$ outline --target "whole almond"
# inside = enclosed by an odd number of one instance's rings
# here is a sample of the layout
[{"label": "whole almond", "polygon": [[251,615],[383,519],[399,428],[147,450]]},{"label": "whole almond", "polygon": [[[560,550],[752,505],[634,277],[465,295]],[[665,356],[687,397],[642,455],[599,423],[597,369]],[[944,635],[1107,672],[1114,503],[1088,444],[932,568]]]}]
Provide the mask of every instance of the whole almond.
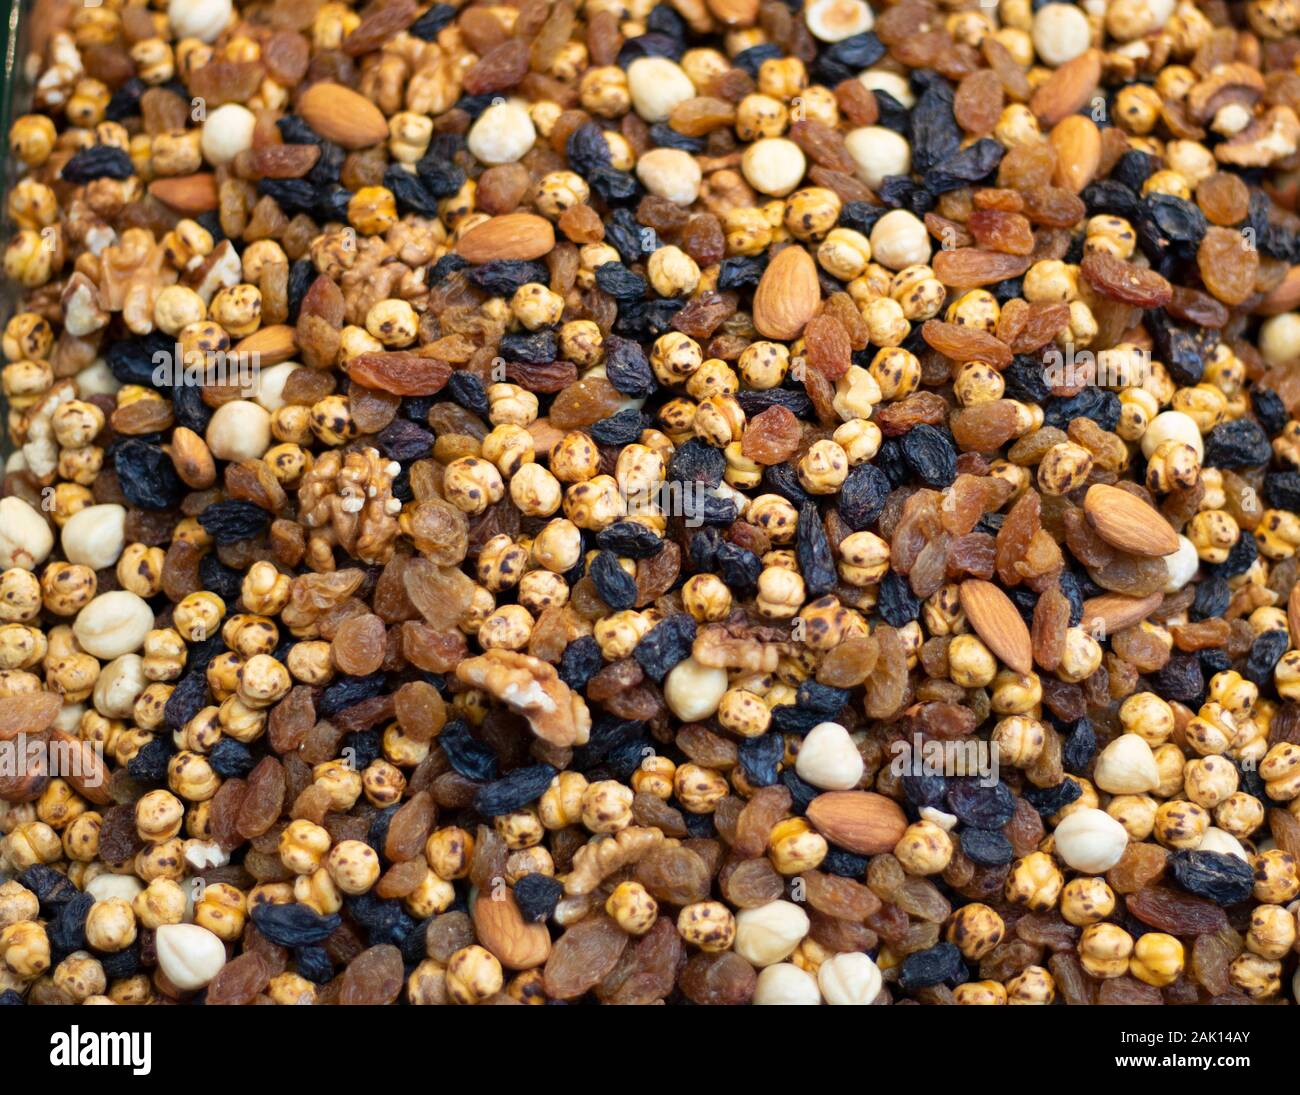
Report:
[{"label": "whole almond", "polygon": [[809,821],[826,840],[857,854],[870,855],[891,851],[907,829],[907,819],[897,802],[878,793],[866,791],[833,791],[818,795],[808,806],[806,814]]},{"label": "whole almond", "polygon": [[469,230],[456,244],[455,252],[472,263],[483,263],[501,260],[534,260],[542,257],[551,251],[555,244],[554,230],[550,222],[538,215],[527,213],[511,213],[494,217]]},{"label": "whole almond", "polygon": [[297,349],[296,329],[290,325],[280,324],[263,327],[239,341],[235,347],[236,352],[249,355],[256,354],[258,364],[262,366],[270,366],[287,361],[294,357]]},{"label": "whole almond", "polygon": [[148,191],[152,197],[178,212],[186,214],[199,214],[215,210],[218,205],[218,189],[212,173],[198,173],[189,175],[159,178],[148,184]]},{"label": "whole almond", "polygon": [[1140,598],[1113,593],[1104,594],[1085,600],[1081,626],[1095,638],[1100,640],[1116,632],[1135,625],[1145,619],[1163,602],[1164,594],[1156,592]]},{"label": "whole almond", "polygon": [[328,81],[313,84],[298,100],[299,113],[316,133],[350,150],[367,148],[386,140],[388,136],[388,125],[383,113],[375,104],[357,92],[343,85]]},{"label": "whole almond", "polygon": [[1090,182],[1096,173],[1100,162],[1102,147],[1101,134],[1094,122],[1086,116],[1073,114],[1056,124],[1050,135],[1050,142],[1057,154],[1057,165],[1054,178],[1056,184],[1077,194]]},{"label": "whole almond", "polygon": [[755,326],[766,338],[788,341],[798,338],[807,322],[815,314],[820,302],[820,289],[815,262],[801,246],[791,245],[777,254],[768,265],[754,294],[752,315]]},{"label": "whole almond", "polygon": [[1300,583],[1292,587],[1288,600],[1287,612],[1288,622],[1288,627],[1291,637],[1292,647],[1300,647]]},{"label": "whole almond", "polygon": [[101,755],[90,743],[75,737],[57,728],[52,728],[50,732],[50,743],[56,750],[59,774],[85,799],[97,806],[104,806],[112,801],[108,785],[108,772]]},{"label": "whole almond", "polygon": [[531,969],[544,964],[549,956],[551,947],[549,931],[544,923],[530,923],[525,920],[511,892],[507,888],[494,893],[480,892],[473,903],[472,917],[479,942],[507,968],[515,970]]},{"label": "whole almond", "polygon": [[967,579],[960,586],[960,599],[962,607],[978,636],[1000,660],[1022,675],[1031,674],[1033,666],[1032,642],[1028,628],[1014,604],[1002,590],[991,582],[979,579]]},{"label": "whole almond", "polygon": [[1061,66],[1042,84],[1035,90],[1030,104],[1033,111],[1043,125],[1052,126],[1084,107],[1096,90],[1101,76],[1101,54],[1095,48],[1089,50]]},{"label": "whole almond", "polygon": [[757,22],[759,9],[759,0],[707,0],[707,8],[718,21],[729,27],[751,27]]},{"label": "whole almond", "polygon": [[177,426],[174,430],[170,444],[162,446],[175,466],[177,473],[185,484],[196,490],[203,490],[213,485],[216,476],[215,461],[204,439],[194,431],[186,427]]},{"label": "whole almond", "polygon": [[1134,494],[1116,487],[1095,483],[1088,491],[1084,503],[1085,514],[1089,523],[1101,538],[1111,545],[1129,553],[1146,556],[1165,556],[1176,552],[1179,547],[1178,535],[1160,513]]}]

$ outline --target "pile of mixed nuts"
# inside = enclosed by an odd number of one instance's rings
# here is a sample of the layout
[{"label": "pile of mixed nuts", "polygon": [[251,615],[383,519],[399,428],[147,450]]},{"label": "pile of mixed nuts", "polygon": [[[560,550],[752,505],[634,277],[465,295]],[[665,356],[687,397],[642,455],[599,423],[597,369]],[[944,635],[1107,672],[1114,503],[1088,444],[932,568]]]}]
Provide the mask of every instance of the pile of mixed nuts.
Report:
[{"label": "pile of mixed nuts", "polygon": [[1294,998],[1300,865],[1300,1],[1186,0],[512,0],[469,2],[294,0],[38,0],[28,19],[36,86],[10,130],[5,274],[18,299],[1,342],[9,443],[0,528],[0,1003],[1134,1003],[1277,1002]]}]

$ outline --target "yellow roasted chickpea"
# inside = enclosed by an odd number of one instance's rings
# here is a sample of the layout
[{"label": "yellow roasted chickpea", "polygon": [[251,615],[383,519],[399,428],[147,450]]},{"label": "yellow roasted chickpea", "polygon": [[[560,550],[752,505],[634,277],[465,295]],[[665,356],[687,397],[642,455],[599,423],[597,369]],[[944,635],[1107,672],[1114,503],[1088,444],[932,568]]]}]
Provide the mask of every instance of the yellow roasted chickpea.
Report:
[{"label": "yellow roasted chickpea", "polygon": [[954,912],[946,930],[946,939],[957,947],[968,960],[977,960],[988,954],[1001,942],[1005,935],[1005,923],[999,914],[987,905],[978,902],[965,905]]}]

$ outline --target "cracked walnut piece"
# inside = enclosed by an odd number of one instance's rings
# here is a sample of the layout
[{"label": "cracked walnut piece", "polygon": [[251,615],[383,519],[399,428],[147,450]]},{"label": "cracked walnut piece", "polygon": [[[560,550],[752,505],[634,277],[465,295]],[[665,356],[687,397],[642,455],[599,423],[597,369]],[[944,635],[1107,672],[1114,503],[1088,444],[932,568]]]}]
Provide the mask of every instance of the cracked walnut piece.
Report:
[{"label": "cracked walnut piece", "polygon": [[339,544],[351,555],[368,564],[385,564],[392,556],[398,531],[397,517],[402,505],[391,493],[392,479],[401,469],[396,462],[385,460],[376,449],[367,449],[344,453],[334,449],[322,454],[303,478],[298,494],[302,525],[310,530],[307,561],[314,571],[333,570],[333,547]]},{"label": "cracked walnut piece", "polygon": [[565,892],[571,896],[582,896],[593,892],[609,876],[625,867],[639,862],[654,848],[662,844],[666,838],[658,828],[633,826],[605,838],[595,840],[578,848],[574,855],[572,869],[564,878]]},{"label": "cracked walnut piece", "polygon": [[592,721],[585,701],[560,680],[555,668],[535,657],[501,649],[493,649],[483,655],[461,662],[456,669],[457,679],[490,693],[514,711],[526,717],[535,734],[552,745],[563,747],[587,744]]}]

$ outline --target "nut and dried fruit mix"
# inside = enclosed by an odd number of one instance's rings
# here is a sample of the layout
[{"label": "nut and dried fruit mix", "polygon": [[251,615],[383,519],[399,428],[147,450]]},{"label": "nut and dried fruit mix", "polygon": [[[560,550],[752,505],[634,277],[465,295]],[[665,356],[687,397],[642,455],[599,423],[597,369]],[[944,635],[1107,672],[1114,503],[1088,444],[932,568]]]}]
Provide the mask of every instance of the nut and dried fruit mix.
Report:
[{"label": "nut and dried fruit mix", "polygon": [[1052,0],[465,0],[40,1],[29,14],[35,87],[9,131],[3,388],[10,450],[0,502],[0,745],[24,761],[0,772],[0,1003],[1186,1004],[1293,1000],[1300,870],[1300,44],[1298,0]]}]

